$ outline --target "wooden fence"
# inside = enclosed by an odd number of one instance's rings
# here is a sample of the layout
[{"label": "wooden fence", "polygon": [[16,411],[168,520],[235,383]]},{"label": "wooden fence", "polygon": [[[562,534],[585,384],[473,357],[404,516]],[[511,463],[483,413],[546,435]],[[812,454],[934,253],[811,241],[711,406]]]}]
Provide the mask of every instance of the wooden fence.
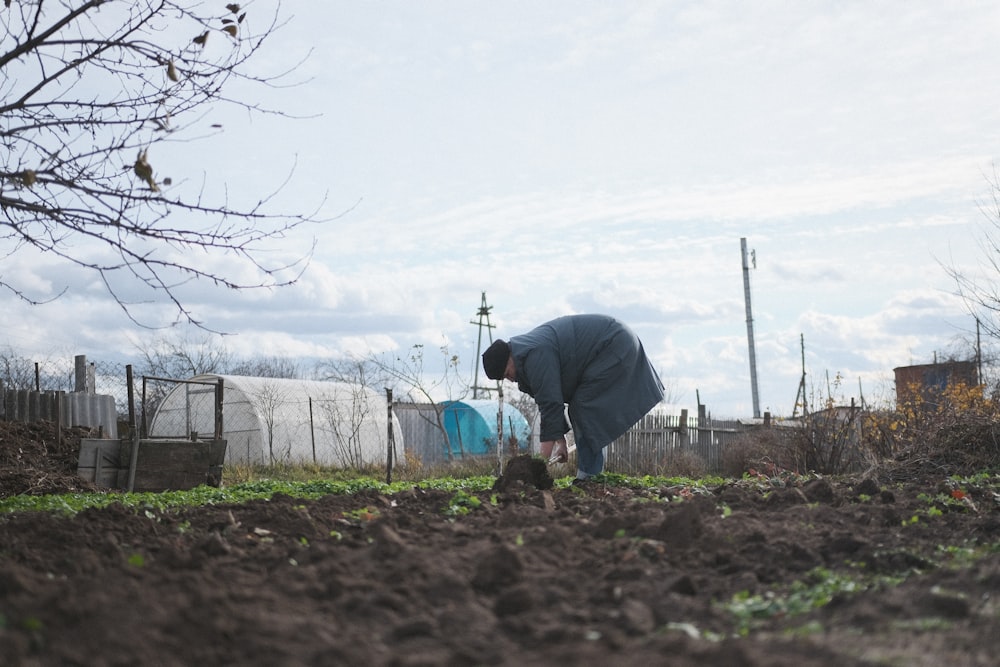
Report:
[{"label": "wooden fence", "polygon": [[704,467],[705,472],[717,474],[723,471],[723,453],[729,444],[751,427],[741,421],[690,417],[685,409],[679,416],[654,412],[647,415],[605,450],[606,470],[631,475],[660,474],[684,474],[692,464],[699,460]]},{"label": "wooden fence", "polygon": [[[679,415],[654,412],[649,414],[605,450],[607,471],[631,475],[662,474],[682,474],[688,470],[680,470],[690,463],[693,457],[700,459],[706,473],[720,474],[723,468],[723,452],[732,441],[750,428],[748,424],[734,420],[688,417],[686,410]],[[451,460],[442,446],[433,406],[428,404],[394,403],[393,408],[400,421],[406,452],[424,465],[442,464]],[[531,451],[537,451],[537,423],[533,425]],[[496,453],[485,455],[495,459]]]}]

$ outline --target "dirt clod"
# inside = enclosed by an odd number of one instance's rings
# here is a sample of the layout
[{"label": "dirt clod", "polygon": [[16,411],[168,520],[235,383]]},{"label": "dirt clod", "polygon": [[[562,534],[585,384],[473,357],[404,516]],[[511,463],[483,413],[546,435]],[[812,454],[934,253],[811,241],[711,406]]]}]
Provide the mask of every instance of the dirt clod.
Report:
[{"label": "dirt clod", "polygon": [[506,492],[520,488],[529,487],[539,490],[547,490],[553,488],[554,482],[548,471],[546,464],[542,459],[526,454],[510,459],[501,475],[494,484],[494,491]]}]

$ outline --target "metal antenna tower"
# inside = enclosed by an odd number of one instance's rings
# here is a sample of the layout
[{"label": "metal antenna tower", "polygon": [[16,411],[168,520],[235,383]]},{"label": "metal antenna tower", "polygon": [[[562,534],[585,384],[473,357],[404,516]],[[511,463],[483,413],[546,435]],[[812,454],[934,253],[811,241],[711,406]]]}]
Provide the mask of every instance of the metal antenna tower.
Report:
[{"label": "metal antenna tower", "polygon": [[492,329],[496,327],[490,321],[490,313],[492,306],[487,305],[486,296],[485,291],[481,293],[481,304],[477,312],[478,320],[473,320],[469,323],[477,325],[479,329],[478,333],[477,352],[474,361],[474,376],[472,385],[473,399],[479,398],[479,392],[485,392],[496,391],[498,387],[480,387],[478,384],[478,379],[482,349],[483,330],[486,329],[490,345],[493,341],[492,336]]},{"label": "metal antenna tower", "polygon": [[[754,339],[750,291],[749,267],[746,238],[741,238],[741,246],[743,277],[745,297],[746,318],[752,395],[753,413],[753,418],[760,418],[760,413],[758,389],[755,346]],[[754,268],[756,268],[756,259],[754,254]]]}]

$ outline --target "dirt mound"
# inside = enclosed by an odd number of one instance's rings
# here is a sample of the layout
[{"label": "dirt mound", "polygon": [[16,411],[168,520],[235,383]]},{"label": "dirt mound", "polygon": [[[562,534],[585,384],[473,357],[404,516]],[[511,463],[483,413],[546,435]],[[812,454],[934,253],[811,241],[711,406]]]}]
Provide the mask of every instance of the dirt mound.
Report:
[{"label": "dirt mound", "polygon": [[78,476],[77,471],[81,438],[90,437],[90,429],[79,427],[62,429],[62,438],[57,438],[55,426],[52,422],[41,421],[32,423],[0,421],[0,498],[23,494],[38,495],[87,491],[94,491],[95,487]]},{"label": "dirt mound", "polygon": [[118,504],[67,516],[31,513],[0,515],[0,665],[238,664],[243,665],[547,665],[551,664],[812,666],[891,664],[924,665],[990,665],[1000,651],[995,591],[1000,582],[1000,507],[991,486],[956,488],[954,482],[885,484],[871,480],[742,479],[709,490],[676,486],[638,490],[593,482],[582,487],[553,485],[543,462],[511,460],[499,488],[478,494],[479,504],[461,503],[469,512],[455,512],[459,494],[416,488],[389,496],[372,491],[307,501],[279,494],[265,501],[162,512],[149,507],[133,511]]},{"label": "dirt mound", "polygon": [[503,472],[494,484],[493,488],[498,491],[507,492],[524,489],[526,487],[539,490],[545,490],[553,488],[554,480],[551,476],[544,461],[536,457],[526,454],[510,459]]}]

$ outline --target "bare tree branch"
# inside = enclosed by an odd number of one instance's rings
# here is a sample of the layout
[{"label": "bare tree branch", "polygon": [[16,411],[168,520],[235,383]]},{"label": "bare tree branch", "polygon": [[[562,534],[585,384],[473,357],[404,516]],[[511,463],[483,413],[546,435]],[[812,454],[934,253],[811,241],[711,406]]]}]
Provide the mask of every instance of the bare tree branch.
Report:
[{"label": "bare tree branch", "polygon": [[[274,197],[288,181],[250,205],[231,204],[227,193],[218,201],[207,200],[204,191],[156,173],[157,145],[194,140],[206,134],[205,113],[217,104],[239,107],[250,113],[284,114],[251,101],[228,97],[223,91],[236,81],[276,87],[285,75],[257,75],[250,63],[265,42],[281,27],[278,2],[269,17],[231,3],[176,0],[90,0],[81,4],[22,0],[0,9],[0,114],[0,242],[10,244],[8,254],[31,247],[99,275],[107,290],[131,320],[145,327],[133,315],[134,303],[123,298],[122,285],[140,285],[154,301],[165,301],[175,310],[178,320],[204,327],[182,300],[178,289],[193,279],[235,290],[288,286],[298,281],[310,260],[314,248],[308,245],[294,261],[270,262],[264,258],[274,243],[294,237],[303,224],[318,221],[315,213],[275,213]],[[206,255],[233,257],[251,269],[250,277],[231,278],[205,260]],[[15,276],[1,275],[0,284],[28,303],[45,302],[18,285]],[[252,28],[252,20],[264,19],[260,29]]]},{"label": "bare tree branch", "polygon": [[957,267],[944,265],[944,269],[955,282],[957,295],[963,299],[970,314],[978,320],[984,333],[994,338],[1000,338],[1000,172],[995,164],[991,173],[986,175],[989,191],[989,199],[978,204],[988,224],[979,240],[981,252],[980,272],[973,274]]}]

